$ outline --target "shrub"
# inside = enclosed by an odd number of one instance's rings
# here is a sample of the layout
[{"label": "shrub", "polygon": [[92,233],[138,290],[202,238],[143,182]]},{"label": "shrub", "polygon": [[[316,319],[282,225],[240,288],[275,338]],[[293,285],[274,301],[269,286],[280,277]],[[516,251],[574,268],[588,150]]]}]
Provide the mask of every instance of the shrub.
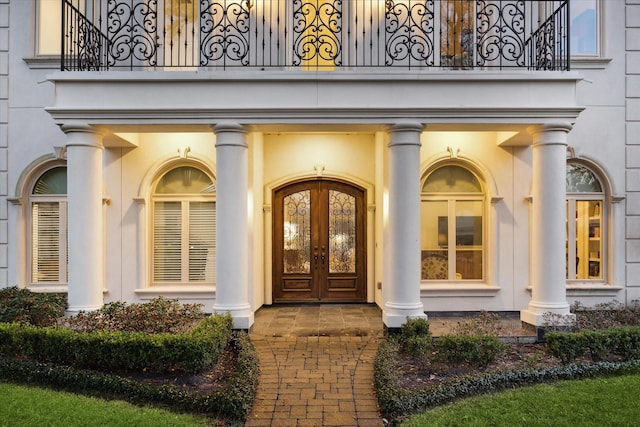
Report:
[{"label": "shrub", "polygon": [[204,317],[201,304],[181,304],[176,300],[169,300],[159,297],[142,304],[128,304],[121,302],[112,302],[104,305],[101,309],[90,312],[81,312],[74,316],[65,319],[65,325],[77,331],[88,332],[99,331],[140,332],[152,334],[161,333],[180,333],[188,330]]},{"label": "shrub", "polygon": [[205,414],[240,421],[246,418],[255,397],[258,376],[259,372],[257,356],[255,349],[245,333],[235,335],[230,346],[236,356],[236,366],[224,388],[210,393],[202,393],[187,391],[172,386],[147,384],[111,374],[25,360],[0,359],[0,378],[4,380],[31,385],[42,385],[62,390],[105,398],[116,398],[138,404],[145,404],[168,407],[174,410]]},{"label": "shrub", "polygon": [[558,367],[549,367],[489,373],[481,373],[453,379],[447,382],[415,389],[406,388],[400,385],[397,373],[398,369],[397,360],[399,348],[398,343],[393,340],[388,340],[380,345],[374,363],[374,378],[380,410],[387,418],[396,419],[462,398],[517,387],[555,381],[576,379],[607,375],[616,375],[640,372],[640,359],[622,363],[602,362],[586,365],[571,364]]},{"label": "shrub", "polygon": [[576,330],[595,330],[623,326],[640,325],[640,301],[633,301],[626,305],[616,301],[598,304],[592,307],[586,307],[579,303],[575,303],[571,306],[571,310],[576,316]]},{"label": "shrub", "polygon": [[0,289],[0,322],[14,322],[25,323],[37,326],[51,326],[56,324],[57,319],[63,316],[66,306],[66,295],[58,294],[37,293],[29,290],[15,287]]},{"label": "shrub", "polygon": [[407,318],[407,320],[401,327],[400,341],[403,351],[415,358],[426,358],[430,353],[432,345],[432,336],[429,327],[429,323],[427,319],[423,318],[415,318],[413,319]]},{"label": "shrub", "polygon": [[586,330],[574,333],[553,331],[546,334],[547,346],[548,353],[558,358],[564,363],[570,363],[588,352],[594,361],[611,360],[616,356],[626,360],[640,359],[640,326],[624,326],[620,327],[598,330]]},{"label": "shrub", "polygon": [[455,335],[489,335],[500,336],[503,331],[503,327],[497,314],[485,311],[481,311],[479,315],[467,318],[457,323],[457,325],[453,328],[452,333]]},{"label": "shrub", "polygon": [[501,342],[497,336],[487,335],[443,335],[435,342],[436,359],[452,364],[465,362],[477,367],[485,367],[494,361],[505,349],[505,345]]},{"label": "shrub", "polygon": [[0,357],[24,357],[41,362],[70,366],[85,369],[124,371],[143,371],[160,373],[174,370],[192,373],[198,372],[214,364],[230,340],[232,321],[230,316],[213,315],[203,319],[191,332],[179,334],[156,334],[95,331],[81,333],[69,329],[57,327],[38,328],[21,324],[0,324]]}]

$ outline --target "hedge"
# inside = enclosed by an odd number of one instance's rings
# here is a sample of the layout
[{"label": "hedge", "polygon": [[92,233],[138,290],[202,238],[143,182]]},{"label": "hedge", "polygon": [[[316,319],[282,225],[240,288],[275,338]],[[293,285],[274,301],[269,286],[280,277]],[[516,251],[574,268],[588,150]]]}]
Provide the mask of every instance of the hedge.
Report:
[{"label": "hedge", "polygon": [[97,332],[79,333],[66,328],[58,327],[40,328],[24,324],[11,323],[7,324],[0,323],[0,357],[25,357],[38,362],[69,366],[74,368],[121,372],[145,370],[154,373],[161,373],[172,371],[195,373],[215,364],[227,345],[231,337],[232,320],[230,316],[213,315],[205,318],[190,333],[176,334],[154,334],[115,332]]},{"label": "hedge", "polygon": [[394,340],[387,340],[380,345],[374,364],[374,378],[380,410],[389,420],[409,415],[465,397],[504,390],[510,388],[562,380],[570,380],[590,377],[631,373],[640,373],[640,360],[617,363],[613,362],[600,362],[592,364],[570,364],[556,367],[491,373],[482,373],[462,377],[434,386],[416,389],[402,387],[397,381],[399,344]]},{"label": "hedge", "polygon": [[230,342],[237,356],[236,366],[224,389],[207,394],[183,390],[173,386],[145,384],[126,378],[108,373],[32,361],[9,359],[0,359],[0,378],[6,381],[30,385],[38,385],[103,398],[125,400],[132,403],[164,407],[178,411],[183,411],[232,420],[244,420],[254,401],[259,373],[257,354],[246,333],[238,333]]},{"label": "hedge", "polygon": [[572,362],[577,358],[589,354],[593,360],[599,361],[610,359],[615,355],[625,360],[640,359],[640,326],[623,326],[598,330],[586,330],[578,332],[564,332],[554,331],[546,333],[547,349],[550,354],[558,358],[564,363]]}]

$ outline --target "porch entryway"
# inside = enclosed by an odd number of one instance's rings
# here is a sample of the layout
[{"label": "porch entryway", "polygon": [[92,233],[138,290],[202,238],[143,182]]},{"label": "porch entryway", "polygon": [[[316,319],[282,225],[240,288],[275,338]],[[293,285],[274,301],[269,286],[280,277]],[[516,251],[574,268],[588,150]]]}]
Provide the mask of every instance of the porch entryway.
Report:
[{"label": "porch entryway", "polygon": [[322,179],[314,179],[290,184],[276,190],[274,194],[273,237],[273,268],[274,274],[273,299],[274,303],[291,302],[366,302],[366,225],[365,190],[341,181]]}]

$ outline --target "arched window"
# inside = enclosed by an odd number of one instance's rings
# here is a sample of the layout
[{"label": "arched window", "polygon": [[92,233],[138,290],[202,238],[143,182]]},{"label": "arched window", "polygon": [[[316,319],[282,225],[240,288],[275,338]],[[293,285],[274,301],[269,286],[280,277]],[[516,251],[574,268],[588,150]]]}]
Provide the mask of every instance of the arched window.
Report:
[{"label": "arched window", "polygon": [[606,233],[604,217],[606,212],[605,205],[605,195],[602,184],[595,173],[586,166],[576,163],[568,163],[566,171],[567,215],[567,238],[566,242],[567,260],[567,280],[602,280],[604,276],[605,242]]},{"label": "arched window", "polygon": [[29,207],[30,219],[28,223],[30,228],[29,253],[30,267],[29,271],[31,284],[67,284],[67,171],[65,166],[57,166],[47,170],[37,178],[29,194]]},{"label": "arched window", "polygon": [[426,178],[422,187],[421,218],[421,242],[422,280],[454,281],[479,280],[484,279],[484,225],[485,197],[482,186],[476,175],[467,169],[456,165],[446,165],[432,171]]},{"label": "arched window", "polygon": [[153,247],[152,252],[152,276],[153,284],[213,284],[215,279],[216,236],[215,187],[214,179],[207,173],[193,166],[178,166],[163,174],[153,187],[152,202],[153,209],[152,232]]}]

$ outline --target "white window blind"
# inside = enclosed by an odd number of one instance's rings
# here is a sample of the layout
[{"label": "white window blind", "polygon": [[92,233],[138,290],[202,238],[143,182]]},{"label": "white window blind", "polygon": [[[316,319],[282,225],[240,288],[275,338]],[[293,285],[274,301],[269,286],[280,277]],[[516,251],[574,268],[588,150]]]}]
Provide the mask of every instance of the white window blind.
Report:
[{"label": "white window blind", "polygon": [[215,283],[215,242],[216,238],[215,185],[211,177],[201,170],[192,166],[182,165],[167,171],[158,181],[154,190],[153,217],[153,282],[157,284],[208,283]]},{"label": "white window blind", "polygon": [[182,247],[182,234],[181,230],[182,216],[182,211],[181,202],[164,202],[160,201],[154,203],[154,251],[153,255],[154,259],[154,281],[159,282],[179,282],[182,277],[181,259]]},{"label": "white window blind", "polygon": [[32,283],[49,283],[66,282],[66,213],[64,209],[64,202],[33,202],[31,208],[32,231],[31,236],[31,269]]},{"label": "white window blind", "polygon": [[213,282],[215,277],[215,240],[216,236],[215,202],[189,202],[189,281],[198,282]]}]

